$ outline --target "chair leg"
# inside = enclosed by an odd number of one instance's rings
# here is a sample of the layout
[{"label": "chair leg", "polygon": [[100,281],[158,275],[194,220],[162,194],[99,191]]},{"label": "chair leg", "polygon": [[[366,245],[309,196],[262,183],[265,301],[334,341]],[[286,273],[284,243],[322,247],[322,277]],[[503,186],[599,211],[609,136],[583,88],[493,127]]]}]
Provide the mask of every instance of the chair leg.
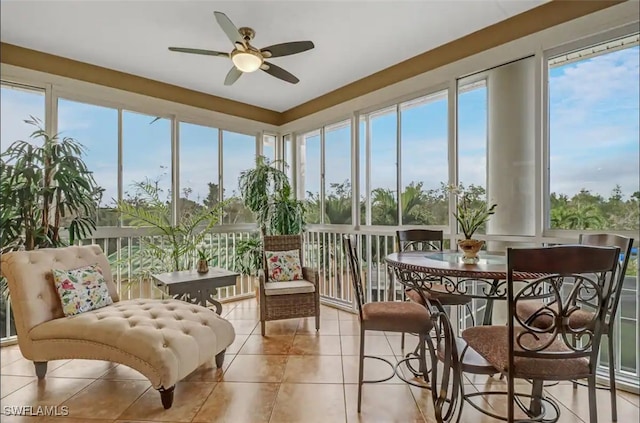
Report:
[{"label": "chair leg", "polygon": [[34,362],[35,371],[38,379],[42,379],[45,377],[47,370],[47,363],[46,361],[44,362]]},{"label": "chair leg", "polygon": [[264,336],[265,336],[266,331],[265,326],[265,321],[263,320],[261,320],[261,335]]},{"label": "chair leg", "polygon": [[361,411],[361,399],[362,395],[363,375],[364,355],[365,337],[365,333],[361,329],[360,336],[360,341],[359,364],[358,388],[357,411],[359,414]]},{"label": "chair leg", "polygon": [[[420,356],[419,371],[422,373],[424,382],[429,384],[429,376],[427,371],[426,354],[426,339],[425,335],[419,335],[420,349]],[[426,336],[431,336],[427,334]]]},{"label": "chair leg", "polygon": [[514,379],[511,372],[507,376],[507,422],[514,422],[514,415],[515,411],[514,406],[515,406],[514,401],[515,394]]},{"label": "chair leg", "polygon": [[224,350],[223,350],[215,356],[215,361],[217,369],[218,368],[222,368],[224,361],[226,349]]},{"label": "chair leg", "polygon": [[612,421],[615,422],[617,421],[617,402],[616,391],[615,368],[615,359],[613,342],[613,338],[612,334],[607,336],[609,351],[609,379],[610,387],[609,385],[611,399]]},{"label": "chair leg", "polygon": [[160,388],[159,390],[161,397],[161,401],[164,408],[164,409],[168,409],[171,408],[173,402],[175,385],[168,388]]},{"label": "chair leg", "polygon": [[405,343],[405,334],[403,331],[401,334],[401,350],[404,351]]},{"label": "chair leg", "polygon": [[532,417],[540,415],[542,411],[541,404],[541,400],[543,393],[543,381],[539,379],[534,379],[532,389],[532,396],[529,410]]},{"label": "chair leg", "polygon": [[596,389],[596,379],[595,375],[592,375],[587,378],[588,380],[588,387],[589,409],[589,423],[597,423],[598,418],[597,417]]},{"label": "chair leg", "polygon": [[318,313],[315,317],[316,330],[317,332],[320,328],[320,317]]}]

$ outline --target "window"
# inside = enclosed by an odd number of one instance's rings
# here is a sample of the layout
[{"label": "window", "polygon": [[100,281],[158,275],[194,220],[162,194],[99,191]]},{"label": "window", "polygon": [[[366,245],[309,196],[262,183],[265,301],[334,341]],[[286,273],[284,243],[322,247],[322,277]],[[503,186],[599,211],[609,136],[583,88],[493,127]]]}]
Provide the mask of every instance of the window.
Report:
[{"label": "window", "polygon": [[123,199],[134,200],[138,194],[136,186],[142,183],[147,184],[157,191],[159,199],[167,202],[171,202],[171,123],[169,119],[127,111],[122,111],[122,132],[123,142],[122,149],[123,171]]},{"label": "window", "polygon": [[238,182],[241,171],[255,167],[256,149],[256,136],[247,135],[223,130],[223,199],[228,201],[224,209],[223,223],[228,224],[249,223],[255,220],[251,212],[244,207],[239,191]]},{"label": "window", "polygon": [[45,95],[44,90],[40,90],[35,88],[3,83],[1,87],[0,104],[0,151],[4,152],[14,141],[20,140],[29,141],[31,134],[38,128],[24,122],[32,117],[39,119],[44,128],[45,102]]},{"label": "window", "polygon": [[552,229],[599,230],[638,230],[640,225],[639,203],[640,199],[639,130],[639,72],[640,50],[636,36],[599,45],[553,58],[549,62],[549,224]]},{"label": "window", "polygon": [[325,224],[350,224],[352,220],[351,158],[351,126],[350,121],[344,121],[337,124],[326,127],[324,132],[325,144],[325,198],[324,202],[325,214]]},{"label": "window", "polygon": [[219,172],[218,159],[218,129],[183,122],[179,122],[180,156],[180,175],[179,179],[180,187],[180,213],[196,206],[202,206],[210,208],[216,205],[220,200]]},{"label": "window", "polygon": [[270,161],[274,161],[276,158],[276,143],[277,139],[276,136],[272,135],[265,134],[263,137],[263,148],[262,155],[269,159]]},{"label": "window", "polygon": [[397,106],[393,107],[373,113],[369,116],[370,139],[370,161],[369,176],[370,180],[371,224],[376,225],[398,225],[397,166]]},{"label": "window", "polygon": [[447,90],[400,104],[401,122],[401,164],[402,174],[401,213],[403,225],[448,225],[448,197],[442,188],[448,184],[448,121]]},{"label": "window", "polygon": [[306,218],[307,222],[312,224],[321,222],[321,200],[320,196],[321,190],[321,148],[320,131],[319,130],[306,134],[300,137],[300,156],[302,160],[300,173],[301,179],[301,186],[303,189],[303,197],[307,204]]},{"label": "window", "polygon": [[290,184],[294,187],[294,170],[295,166],[294,159],[294,154],[295,150],[293,145],[292,136],[289,134],[284,136],[284,150],[285,148],[284,157],[284,162],[285,172],[289,179]]},{"label": "window", "polygon": [[118,110],[59,98],[58,103],[58,131],[61,137],[72,137],[86,148],[83,159],[88,168],[92,172],[97,185],[104,190],[100,199],[96,222],[98,226],[118,226],[118,214],[113,209],[118,198]]}]

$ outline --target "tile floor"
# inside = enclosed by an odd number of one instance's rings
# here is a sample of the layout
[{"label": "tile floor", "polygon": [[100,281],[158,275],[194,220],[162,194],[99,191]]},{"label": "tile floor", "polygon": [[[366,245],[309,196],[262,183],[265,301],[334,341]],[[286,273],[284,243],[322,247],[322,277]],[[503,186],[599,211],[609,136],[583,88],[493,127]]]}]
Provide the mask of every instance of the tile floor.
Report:
[{"label": "tile floor", "polygon": [[[408,386],[396,377],[384,383],[364,385],[362,414],[356,413],[358,358],[358,321],[355,315],[323,306],[320,332],[316,335],[313,319],[296,319],[267,323],[267,337],[261,337],[256,300],[251,300],[224,304],[223,315],[233,323],[237,333],[236,341],[228,349],[223,369],[218,371],[213,364],[200,368],[176,386],[174,406],[169,410],[162,409],[159,395],[140,374],[126,367],[112,363],[86,360],[66,360],[50,362],[47,378],[40,382],[36,380],[32,364],[22,357],[17,346],[3,347],[1,351],[1,423],[42,421],[64,423],[149,422],[225,422],[236,423],[323,422],[434,422],[430,391]],[[586,388],[573,389],[570,383],[563,383],[546,389],[561,405],[561,422],[588,422],[588,405]],[[401,356],[399,334],[380,334],[367,336],[366,353],[394,360]],[[10,416],[5,406],[52,405],[68,407],[69,417],[52,418]],[[639,396],[621,392],[618,396],[619,423],[639,422]],[[465,382],[467,391],[478,389],[504,389],[504,383],[494,378],[469,376]],[[610,404],[608,391],[597,391],[599,422],[610,422]],[[365,378],[380,378],[389,373],[384,363],[370,360],[365,362]],[[478,423],[499,421],[480,414],[467,405],[462,421]],[[504,401],[490,397],[489,402],[496,410],[504,410]],[[528,389],[526,382],[521,382],[520,389]]]}]

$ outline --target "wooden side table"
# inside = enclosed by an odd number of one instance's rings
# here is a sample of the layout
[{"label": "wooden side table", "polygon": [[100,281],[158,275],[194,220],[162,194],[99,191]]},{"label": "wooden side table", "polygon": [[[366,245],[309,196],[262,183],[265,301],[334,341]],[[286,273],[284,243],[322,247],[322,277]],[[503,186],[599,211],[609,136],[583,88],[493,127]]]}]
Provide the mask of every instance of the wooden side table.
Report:
[{"label": "wooden side table", "polygon": [[221,268],[210,268],[207,273],[199,273],[195,270],[190,270],[162,273],[163,274],[152,275],[158,286],[167,286],[169,295],[176,299],[179,299],[206,307],[207,302],[213,303],[216,313],[220,315],[222,311],[222,304],[214,298],[218,288],[229,286],[234,286],[239,273],[232,272]]}]

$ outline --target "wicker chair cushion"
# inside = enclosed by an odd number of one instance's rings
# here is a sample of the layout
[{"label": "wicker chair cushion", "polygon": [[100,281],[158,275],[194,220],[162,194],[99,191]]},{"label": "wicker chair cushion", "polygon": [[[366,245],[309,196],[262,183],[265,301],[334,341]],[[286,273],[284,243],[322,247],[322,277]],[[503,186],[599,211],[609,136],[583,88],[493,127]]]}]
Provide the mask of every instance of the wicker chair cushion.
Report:
[{"label": "wicker chair cushion", "polygon": [[363,317],[362,323],[365,330],[372,330],[396,332],[406,332],[428,334],[433,327],[430,315],[425,307],[415,303],[407,302],[371,302],[363,305],[362,313]]},{"label": "wicker chair cushion", "polygon": [[[589,373],[589,361],[586,357],[549,359],[522,357],[514,357],[514,363],[515,367],[514,372],[515,377],[536,379],[563,380],[583,377]],[[463,331],[462,336],[469,346],[475,350],[497,369],[501,371],[508,371],[509,348],[508,341],[508,326],[477,326]],[[537,345],[542,345],[548,342],[550,334],[538,334],[540,340],[536,341],[530,336],[524,336],[521,340],[529,349]],[[571,351],[562,340],[556,339],[550,346],[542,351],[546,352],[567,352]],[[515,333],[516,338],[523,329],[516,328]],[[515,348],[522,351],[516,343]]]},{"label": "wicker chair cushion", "polygon": [[[431,291],[424,291],[426,297],[431,300],[438,300],[443,305],[465,305],[472,300],[468,297],[463,295],[447,293],[446,288],[442,285],[433,285]],[[405,290],[407,296],[413,301],[424,306],[424,302],[421,295],[413,289]],[[443,291],[441,292],[433,292],[435,291]]]},{"label": "wicker chair cushion", "polygon": [[288,281],[303,280],[302,269],[299,249],[294,250],[278,251],[269,251],[265,250],[264,254],[268,272],[267,276],[269,281]]},{"label": "wicker chair cushion", "polygon": [[296,280],[294,281],[271,282],[267,282],[264,284],[265,288],[264,290],[266,296],[295,294],[308,293],[315,292],[315,286],[313,283],[303,280]]},{"label": "wicker chair cushion", "polygon": [[[553,323],[554,316],[551,311],[542,309],[545,304],[539,300],[526,300],[517,302],[516,308],[516,312],[518,316],[523,322],[527,322],[530,317],[536,314],[530,323],[533,326],[543,329],[551,327]],[[569,314],[569,325],[572,329],[587,328],[593,328],[595,315],[593,312],[578,309]],[[547,307],[557,314],[558,312],[558,306],[556,302]]]}]

